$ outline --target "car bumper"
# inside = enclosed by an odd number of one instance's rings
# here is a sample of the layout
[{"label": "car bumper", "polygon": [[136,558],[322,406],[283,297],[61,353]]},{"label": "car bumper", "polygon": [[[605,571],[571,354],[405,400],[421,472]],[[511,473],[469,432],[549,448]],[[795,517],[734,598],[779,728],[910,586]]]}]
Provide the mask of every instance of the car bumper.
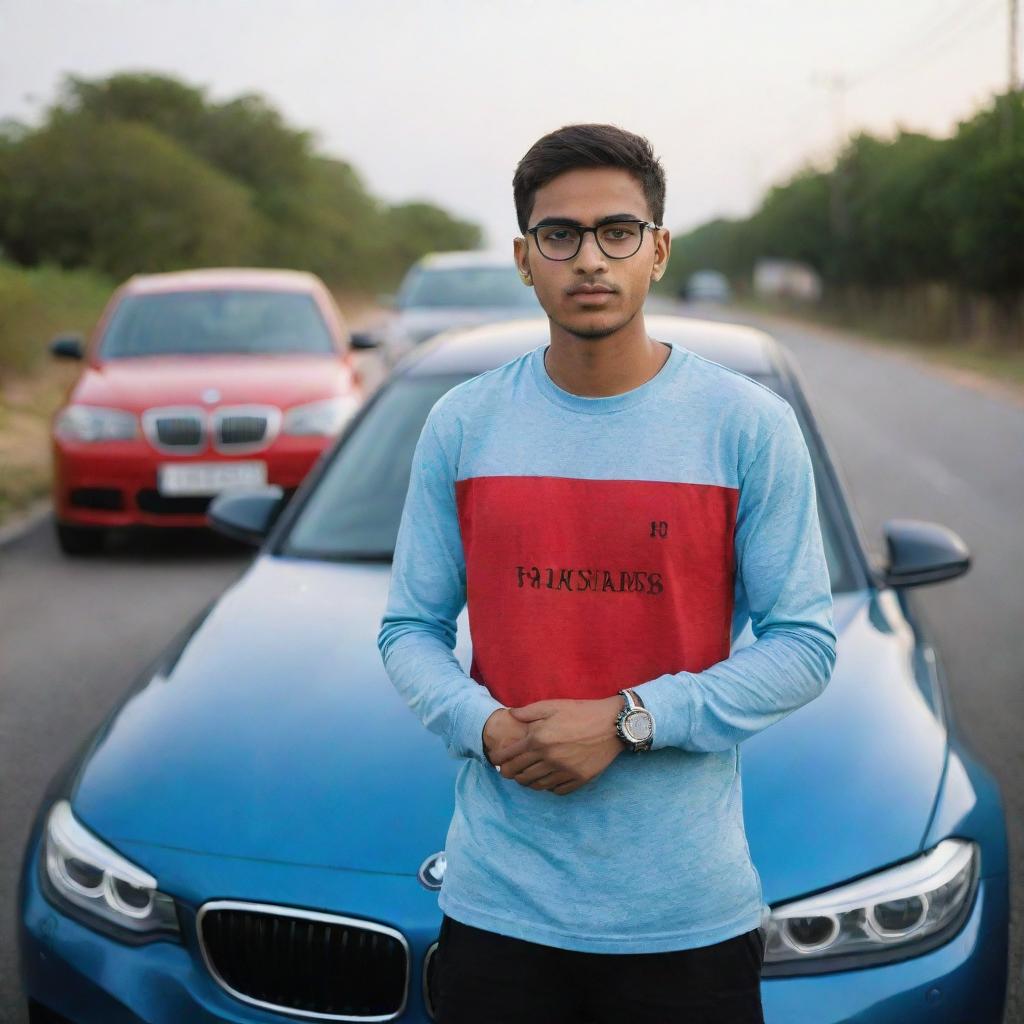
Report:
[{"label": "car bumper", "polygon": [[[196,931],[197,903],[179,900],[181,941],[159,941],[137,946],[122,943],[88,927],[50,901],[40,885],[38,862],[40,841],[38,830],[27,847],[20,888],[18,936],[19,971],[24,995],[72,1024],[251,1024],[318,1019],[265,1010],[239,1000],[222,988],[205,966]],[[400,928],[410,947],[409,974],[404,1011],[394,1020],[402,1022],[430,1022],[423,993],[424,966],[442,921],[435,893],[424,888],[415,877],[282,865],[266,862],[246,862],[247,889],[256,888],[268,901],[290,906],[310,905],[299,897],[299,891],[313,892],[332,909],[345,906],[344,913]],[[195,873],[217,897],[245,898],[227,879],[240,874],[237,861],[199,856]]]},{"label": "car bumper", "polygon": [[1008,876],[998,875],[980,879],[971,911],[959,932],[946,944],[929,953],[896,963],[858,970],[799,977],[767,978],[762,981],[762,998],[766,1024],[938,1024],[1002,1024],[1008,973]]},{"label": "car bumper", "polygon": [[280,437],[266,449],[246,454],[228,455],[213,452],[187,457],[160,454],[141,442],[72,443],[54,440],[53,445],[53,502],[56,520],[70,525],[119,527],[128,526],[207,526],[206,511],[213,495],[163,496],[158,489],[158,467],[170,463],[261,461],[267,464],[267,483],[279,485],[289,494],[297,488],[319,457],[334,442],[332,437],[305,436],[301,437]]},{"label": "car bumper", "polygon": [[[29,845],[23,869],[19,929],[20,970],[25,995],[76,1024],[157,1024],[294,1021],[301,1018],[246,1005],[222,989],[205,968],[195,935],[195,906],[182,903],[182,941],[129,946],[102,935],[57,909],[41,891],[36,869],[39,847],[38,834]],[[918,1024],[963,1024],[1001,1024],[1007,974],[1008,889],[1006,876],[981,878],[971,912],[960,932],[945,945],[925,955],[887,966],[807,977],[767,978],[761,982],[766,1024]],[[258,884],[262,900],[272,883],[272,902],[302,904],[292,886],[295,882],[319,892],[331,886],[331,907],[400,927],[410,945],[411,959],[406,1005],[398,1020],[412,1024],[431,1022],[424,996],[424,964],[441,922],[435,893],[425,890],[412,878],[300,868],[288,869],[290,879],[268,866]],[[221,895],[226,877],[207,877]]]}]

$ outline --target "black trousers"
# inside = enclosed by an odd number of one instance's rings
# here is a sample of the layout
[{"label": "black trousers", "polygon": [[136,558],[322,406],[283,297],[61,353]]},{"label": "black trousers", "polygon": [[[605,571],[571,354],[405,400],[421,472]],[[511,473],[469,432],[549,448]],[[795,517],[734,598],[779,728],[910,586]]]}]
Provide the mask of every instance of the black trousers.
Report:
[{"label": "black trousers", "polygon": [[760,993],[760,976],[764,955],[763,939],[759,928],[711,945],[661,953],[613,954],[566,950],[479,929],[444,915],[435,956],[433,993],[438,1024],[764,1024]]}]

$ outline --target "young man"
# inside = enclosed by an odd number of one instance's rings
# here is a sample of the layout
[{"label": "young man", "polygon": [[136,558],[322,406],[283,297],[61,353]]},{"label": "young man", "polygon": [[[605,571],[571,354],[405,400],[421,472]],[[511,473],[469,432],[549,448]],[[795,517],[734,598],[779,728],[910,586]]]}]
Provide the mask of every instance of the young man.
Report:
[{"label": "young man", "polygon": [[[648,337],[641,307],[669,261],[662,169],[647,140],[610,125],[566,126],[536,141],[515,169],[514,195],[520,230],[513,249],[523,282],[534,287],[550,321],[550,343],[455,387],[435,404],[420,435],[396,547],[390,594],[378,641],[390,679],[425,725],[442,736],[460,765],[439,905],[444,912],[436,962],[440,1024],[559,1024],[570,1021],[744,1024],[763,1021],[759,985],[766,906],[744,833],[738,744],[821,694],[832,673],[836,639],[809,454],[790,405],[740,373]],[[467,602],[474,649],[468,676],[453,655],[457,615]],[[730,654],[731,643],[749,618],[756,641]]]}]

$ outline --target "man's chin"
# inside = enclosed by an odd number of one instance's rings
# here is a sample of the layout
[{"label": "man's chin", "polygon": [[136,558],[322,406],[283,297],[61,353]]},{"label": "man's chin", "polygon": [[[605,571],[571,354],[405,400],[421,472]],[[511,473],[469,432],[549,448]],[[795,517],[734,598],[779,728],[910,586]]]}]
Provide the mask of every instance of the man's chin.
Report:
[{"label": "man's chin", "polygon": [[624,318],[618,316],[611,318],[599,315],[578,315],[570,319],[557,319],[549,315],[550,319],[566,332],[582,339],[597,340],[608,336],[617,332],[630,323],[636,312]]}]

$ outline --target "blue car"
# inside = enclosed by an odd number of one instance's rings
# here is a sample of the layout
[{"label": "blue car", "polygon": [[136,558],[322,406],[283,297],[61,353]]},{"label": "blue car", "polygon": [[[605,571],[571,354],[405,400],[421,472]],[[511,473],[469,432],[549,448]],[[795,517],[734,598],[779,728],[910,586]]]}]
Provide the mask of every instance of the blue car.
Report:
[{"label": "blue car", "polygon": [[[543,319],[449,331],[413,351],[350,423],[288,503],[274,487],[220,494],[208,512],[215,527],[260,547],[247,572],[185,629],[50,783],[25,850],[19,897],[21,977],[33,1024],[189,1024],[310,1020],[427,1022],[433,1019],[432,959],[442,916],[436,901],[460,763],[405,705],[384,672],[376,642],[413,450],[429,408],[449,387],[548,341],[548,322]],[[770,907],[762,996],[767,1024],[965,1024],[1000,1024],[1006,994],[1009,898],[1005,820],[998,786],[955,730],[940,662],[914,601],[914,587],[956,577],[969,567],[969,554],[957,535],[935,524],[895,519],[886,524],[887,565],[869,560],[788,352],[760,330],[675,317],[649,316],[649,334],[745,373],[788,399],[800,419],[812,455],[839,642],[833,680],[820,698],[741,745],[747,837]],[[464,609],[455,654],[468,670],[471,644]],[[754,641],[748,624],[732,647]]]}]

